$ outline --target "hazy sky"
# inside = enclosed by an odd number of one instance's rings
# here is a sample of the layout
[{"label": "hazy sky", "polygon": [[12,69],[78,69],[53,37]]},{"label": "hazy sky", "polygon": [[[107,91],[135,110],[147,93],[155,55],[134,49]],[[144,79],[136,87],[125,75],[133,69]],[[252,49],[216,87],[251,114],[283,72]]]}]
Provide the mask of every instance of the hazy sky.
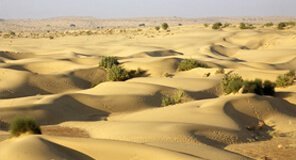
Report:
[{"label": "hazy sky", "polygon": [[61,16],[92,16],[100,18],[112,18],[135,17],[167,16],[190,17],[230,16],[296,16],[296,0],[0,0],[0,18],[10,19],[11,18],[43,18]]}]

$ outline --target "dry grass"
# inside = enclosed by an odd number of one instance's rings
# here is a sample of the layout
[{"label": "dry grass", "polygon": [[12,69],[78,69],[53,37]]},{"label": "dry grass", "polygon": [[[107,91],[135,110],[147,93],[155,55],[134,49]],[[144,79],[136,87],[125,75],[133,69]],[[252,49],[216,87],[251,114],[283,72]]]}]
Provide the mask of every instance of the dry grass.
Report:
[{"label": "dry grass", "polygon": [[45,126],[41,127],[42,131],[44,135],[56,136],[69,137],[73,137],[88,138],[89,136],[89,135],[86,131],[76,128],[65,127],[53,125],[51,126]]}]

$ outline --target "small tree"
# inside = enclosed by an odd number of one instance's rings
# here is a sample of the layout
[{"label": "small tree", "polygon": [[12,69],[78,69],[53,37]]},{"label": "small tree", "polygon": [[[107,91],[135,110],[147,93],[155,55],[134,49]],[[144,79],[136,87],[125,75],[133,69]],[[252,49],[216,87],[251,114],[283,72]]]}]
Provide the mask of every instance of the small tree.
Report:
[{"label": "small tree", "polygon": [[163,30],[167,30],[169,27],[170,26],[166,23],[163,23],[161,26]]},{"label": "small tree", "polygon": [[214,23],[212,27],[212,29],[217,30],[221,28],[222,27],[222,23],[220,22],[216,22],[218,23]]},{"label": "small tree", "polygon": [[41,130],[39,126],[34,119],[28,118],[15,118],[10,125],[10,133],[14,136],[21,136],[19,135],[27,133],[34,134],[41,134]]},{"label": "small tree", "polygon": [[280,30],[286,29],[284,28],[287,27],[287,24],[283,22],[279,23],[277,28]]}]

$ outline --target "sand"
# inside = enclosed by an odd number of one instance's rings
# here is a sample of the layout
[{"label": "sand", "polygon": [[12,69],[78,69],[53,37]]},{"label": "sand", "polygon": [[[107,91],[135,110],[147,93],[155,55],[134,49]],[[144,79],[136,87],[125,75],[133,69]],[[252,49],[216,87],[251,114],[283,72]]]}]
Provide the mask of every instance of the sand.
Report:
[{"label": "sand", "polygon": [[[292,160],[290,153],[296,151],[295,141],[289,141],[296,137],[296,85],[285,88],[276,88],[276,97],[240,93],[228,95],[222,93],[220,85],[223,75],[215,72],[223,66],[226,73],[236,73],[249,80],[257,78],[274,81],[278,76],[296,68],[296,29],[280,31],[273,28],[260,28],[242,31],[234,27],[226,28],[220,31],[215,31],[202,25],[186,25],[170,27],[170,31],[157,31],[153,28],[126,28],[124,32],[119,29],[107,29],[93,35],[68,36],[51,38],[16,38],[8,39],[0,37],[0,123],[0,160],[68,159],[91,160],[97,159],[112,160],[116,159],[127,160],[159,160],[241,160],[270,158]],[[117,56],[122,67],[130,70],[141,69],[147,71],[147,76],[135,78],[122,82],[105,82],[106,71],[98,67],[101,56]],[[44,130],[44,135],[23,135],[19,137],[10,138],[5,125],[16,117],[25,115],[35,118]],[[197,68],[183,72],[177,72],[178,63],[185,58],[192,58],[206,63],[211,68]],[[171,94],[178,90],[183,90],[185,97],[183,103],[165,107],[160,107],[163,94]],[[265,124],[260,131],[249,129],[256,127],[262,120]],[[281,150],[276,146],[279,142],[286,149]],[[270,144],[273,148],[265,149],[264,144]]]}]

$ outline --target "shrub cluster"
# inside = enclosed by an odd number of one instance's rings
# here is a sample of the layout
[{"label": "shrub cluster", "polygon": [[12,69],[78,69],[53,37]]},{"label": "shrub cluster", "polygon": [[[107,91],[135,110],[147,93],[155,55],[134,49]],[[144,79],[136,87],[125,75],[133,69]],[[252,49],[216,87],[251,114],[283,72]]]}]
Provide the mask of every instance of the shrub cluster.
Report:
[{"label": "shrub cluster", "polygon": [[124,81],[128,79],[130,79],[130,77],[128,71],[127,71],[123,68],[117,65],[113,65],[112,67],[107,69],[107,80],[110,81]]},{"label": "shrub cluster", "polygon": [[226,74],[222,81],[223,89],[226,94],[235,93],[237,93],[242,87],[243,89],[243,93],[254,93],[260,95],[268,95],[273,96],[275,93],[275,88],[276,84],[272,82],[267,80],[263,82],[259,79],[251,80],[253,81],[243,80],[242,77],[237,74]]},{"label": "shrub cluster", "polygon": [[217,22],[212,25],[212,29],[216,30],[220,29],[223,25],[221,22]]},{"label": "shrub cluster", "polygon": [[182,102],[182,99],[184,95],[184,91],[180,90],[178,90],[172,95],[163,95],[161,104],[163,107],[166,106],[177,104]]},{"label": "shrub cluster", "polygon": [[254,29],[257,27],[253,26],[253,24],[241,23],[240,23],[240,29]]},{"label": "shrub cluster", "polygon": [[41,130],[39,126],[35,120],[30,118],[15,118],[10,125],[10,133],[14,136],[20,136],[20,135],[25,133],[36,134],[41,134]]},{"label": "shrub cluster", "polygon": [[244,81],[243,89],[243,93],[254,93],[260,95],[268,95],[273,96],[275,93],[275,89],[274,89],[276,85],[272,82],[267,80],[263,82],[259,79],[256,79],[252,81]]},{"label": "shrub cluster", "polygon": [[276,82],[276,86],[281,87],[286,87],[292,85],[293,85],[294,81],[296,78],[295,72],[296,71],[292,70],[287,73],[283,75],[278,76]]},{"label": "shrub cluster", "polygon": [[207,68],[209,67],[205,64],[196,60],[192,59],[185,59],[183,60],[179,63],[178,68],[177,70],[180,71],[187,71],[192,69],[195,68],[200,67]]}]

